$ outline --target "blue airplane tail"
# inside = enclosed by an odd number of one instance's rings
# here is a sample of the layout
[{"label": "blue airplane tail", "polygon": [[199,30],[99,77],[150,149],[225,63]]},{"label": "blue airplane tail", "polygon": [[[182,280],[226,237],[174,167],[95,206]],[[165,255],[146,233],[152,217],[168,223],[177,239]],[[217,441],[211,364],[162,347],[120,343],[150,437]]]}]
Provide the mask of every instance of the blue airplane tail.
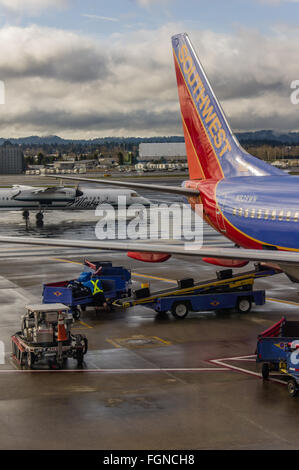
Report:
[{"label": "blue airplane tail", "polygon": [[249,154],[243,149],[231,129],[220,104],[212,88],[201,64],[195,52],[187,34],[179,34],[172,37],[172,43],[183,126],[190,175],[190,179],[215,179],[219,180],[227,177],[248,176],[261,176],[285,173]]}]

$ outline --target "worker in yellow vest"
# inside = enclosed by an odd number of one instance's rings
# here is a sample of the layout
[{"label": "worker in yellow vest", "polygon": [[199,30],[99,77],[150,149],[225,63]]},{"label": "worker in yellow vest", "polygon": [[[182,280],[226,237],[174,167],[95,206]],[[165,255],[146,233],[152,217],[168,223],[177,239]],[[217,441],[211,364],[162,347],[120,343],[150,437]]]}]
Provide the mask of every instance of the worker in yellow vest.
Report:
[{"label": "worker in yellow vest", "polygon": [[106,310],[107,308],[107,304],[106,300],[102,286],[101,280],[97,277],[93,277],[91,272],[82,272],[78,278],[77,280],[82,283],[83,286],[87,287],[90,291],[93,298],[93,303],[97,305],[103,306]]}]

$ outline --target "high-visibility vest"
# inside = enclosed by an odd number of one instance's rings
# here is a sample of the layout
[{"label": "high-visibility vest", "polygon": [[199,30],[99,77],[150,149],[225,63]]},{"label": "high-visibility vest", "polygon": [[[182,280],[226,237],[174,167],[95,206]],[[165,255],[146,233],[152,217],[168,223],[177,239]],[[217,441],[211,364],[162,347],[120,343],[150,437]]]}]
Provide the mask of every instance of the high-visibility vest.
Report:
[{"label": "high-visibility vest", "polygon": [[94,295],[98,293],[99,293],[104,291],[98,286],[98,282],[101,280],[97,279],[94,281],[91,279],[90,281],[93,286],[92,295]]},{"label": "high-visibility vest", "polygon": [[95,281],[91,279],[89,281],[81,283],[84,285],[84,286],[89,288],[93,296],[98,293],[103,292],[103,290],[99,287],[98,283],[100,282],[100,279],[96,279]]}]

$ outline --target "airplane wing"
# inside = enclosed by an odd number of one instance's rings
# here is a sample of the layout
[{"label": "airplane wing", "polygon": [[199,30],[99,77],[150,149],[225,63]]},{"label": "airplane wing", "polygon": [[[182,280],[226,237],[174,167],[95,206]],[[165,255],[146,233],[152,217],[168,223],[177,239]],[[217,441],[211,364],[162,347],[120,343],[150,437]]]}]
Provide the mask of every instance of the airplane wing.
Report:
[{"label": "airplane wing", "polygon": [[286,265],[299,265],[299,252],[281,251],[261,250],[234,248],[213,247],[205,246],[197,249],[196,244],[190,244],[186,246],[182,245],[159,244],[145,243],[133,243],[113,241],[106,242],[95,240],[74,240],[46,238],[18,237],[10,237],[0,236],[0,242],[6,243],[65,247],[122,251],[127,252],[131,250],[136,252],[145,253],[157,253],[175,255],[181,255],[194,258],[211,257],[243,260],[263,262],[269,262]]},{"label": "airplane wing", "polygon": [[63,192],[64,188],[60,186],[55,186],[51,187],[47,187],[37,188],[32,188],[34,194],[42,193],[46,193],[49,194],[54,193]]},{"label": "airplane wing", "polygon": [[104,184],[110,186],[115,186],[126,187],[137,190],[140,189],[152,190],[157,192],[161,192],[179,194],[186,196],[198,196],[200,193],[200,191],[196,189],[186,188],[178,186],[168,186],[158,185],[146,183],[136,183],[124,181],[120,181],[103,179],[94,179],[77,177],[67,176],[60,176],[47,175],[47,177],[59,179],[66,179],[74,181],[81,181],[91,183]]},{"label": "airplane wing", "polygon": [[72,188],[60,186],[46,187],[35,187],[20,185],[14,185],[13,188],[16,192],[13,196],[13,200],[24,202],[33,201],[38,202],[49,201],[49,200],[66,202],[73,201],[77,196],[81,196],[83,193],[77,188]]},{"label": "airplane wing", "polygon": [[12,186],[12,189],[21,192],[23,191],[30,192],[33,194],[44,193],[53,193],[65,190],[65,188],[61,186],[40,187],[35,187],[27,185],[18,185],[16,184]]}]

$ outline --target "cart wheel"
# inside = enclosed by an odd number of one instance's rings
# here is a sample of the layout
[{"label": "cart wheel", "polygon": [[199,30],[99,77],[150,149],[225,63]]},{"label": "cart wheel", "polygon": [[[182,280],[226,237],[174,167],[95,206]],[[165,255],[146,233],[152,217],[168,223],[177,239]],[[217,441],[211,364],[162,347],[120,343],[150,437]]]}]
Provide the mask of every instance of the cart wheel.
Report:
[{"label": "cart wheel", "polygon": [[182,319],[186,317],[189,311],[188,304],[184,302],[175,302],[172,307],[172,313],[175,318]]},{"label": "cart wheel", "polygon": [[35,356],[34,353],[30,352],[27,353],[26,364],[28,369],[31,369],[33,364],[34,364],[35,360]]},{"label": "cart wheel", "polygon": [[218,315],[228,315],[231,311],[231,309],[229,308],[224,308],[220,309],[217,309],[216,311]]},{"label": "cart wheel", "polygon": [[269,365],[267,363],[263,363],[262,368],[262,376],[264,380],[267,380],[269,377],[269,371],[270,373]]},{"label": "cart wheel", "polygon": [[56,370],[60,369],[59,364],[56,360],[51,359],[48,361],[48,365],[51,370]]},{"label": "cart wheel", "polygon": [[88,340],[85,336],[83,339],[84,344],[83,353],[84,356],[87,352],[88,350]]},{"label": "cart wheel", "polygon": [[73,315],[74,319],[79,320],[80,318],[80,311],[78,307],[74,307],[72,310]]},{"label": "cart wheel", "polygon": [[251,299],[246,297],[239,297],[237,301],[237,305],[236,308],[239,313],[247,313],[251,310],[252,304]]},{"label": "cart wheel", "polygon": [[107,306],[104,308],[104,312],[107,313],[108,313],[112,311],[112,306],[111,304],[107,302]]},{"label": "cart wheel", "polygon": [[80,350],[77,350],[77,365],[78,367],[82,367],[84,358],[84,353],[82,349],[78,349]]},{"label": "cart wheel", "polygon": [[291,397],[295,397],[296,396],[298,392],[298,388],[296,380],[292,378],[292,379],[289,380],[287,385],[288,389],[288,392]]}]

